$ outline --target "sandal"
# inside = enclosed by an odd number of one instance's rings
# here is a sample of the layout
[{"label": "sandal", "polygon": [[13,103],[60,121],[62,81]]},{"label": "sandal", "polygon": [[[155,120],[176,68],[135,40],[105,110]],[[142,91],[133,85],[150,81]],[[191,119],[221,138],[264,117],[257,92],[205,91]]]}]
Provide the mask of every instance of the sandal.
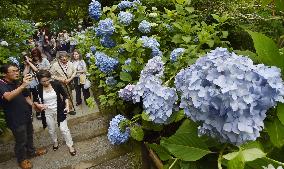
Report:
[{"label": "sandal", "polygon": [[58,150],[59,146],[54,146],[53,144],[53,151],[54,151]]},{"label": "sandal", "polygon": [[75,156],[76,154],[76,149],[74,147],[74,151],[71,152],[69,148],[69,152],[71,156]]}]

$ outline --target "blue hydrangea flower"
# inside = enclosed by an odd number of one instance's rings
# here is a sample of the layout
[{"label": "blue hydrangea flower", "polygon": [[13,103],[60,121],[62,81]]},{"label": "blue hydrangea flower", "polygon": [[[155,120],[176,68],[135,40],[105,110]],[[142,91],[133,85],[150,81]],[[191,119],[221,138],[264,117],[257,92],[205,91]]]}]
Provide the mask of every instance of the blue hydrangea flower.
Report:
[{"label": "blue hydrangea flower", "polygon": [[111,37],[106,35],[104,36],[100,39],[100,41],[101,45],[107,48],[112,48],[116,46],[116,42],[112,39],[111,38]]},{"label": "blue hydrangea flower", "polygon": [[152,56],[153,57],[158,56],[162,56],[162,53],[159,48],[156,48],[152,49],[151,57]]},{"label": "blue hydrangea flower", "polygon": [[108,77],[106,79],[106,84],[109,86],[113,86],[117,84],[117,80],[112,76]]},{"label": "blue hydrangea flower", "polygon": [[96,47],[95,46],[91,46],[90,48],[91,52],[95,52],[96,51]]},{"label": "blue hydrangea flower", "polygon": [[14,57],[12,57],[12,56],[8,58],[9,61],[17,65],[18,67],[20,65],[18,60]]},{"label": "blue hydrangea flower", "polygon": [[125,12],[121,11],[118,15],[118,19],[121,24],[128,26],[130,25],[134,17],[133,14],[129,12]]},{"label": "blue hydrangea flower", "polygon": [[[122,91],[121,97],[128,101],[132,100],[135,103],[140,102],[142,97],[143,107],[146,113],[149,117],[154,123],[161,123],[159,124],[167,123],[173,111],[174,105],[178,98],[175,89],[163,86],[160,78],[163,76],[164,64],[159,56],[156,56],[148,61],[148,62],[144,68],[141,72],[139,81],[132,90],[124,89]],[[125,94],[126,96],[122,95]]]},{"label": "blue hydrangea flower", "polygon": [[119,145],[123,143],[127,142],[130,136],[130,129],[128,126],[123,133],[119,127],[120,122],[126,120],[126,118],[125,117],[121,115],[117,115],[110,121],[110,125],[108,129],[108,134],[107,134],[109,142],[114,145]]},{"label": "blue hydrangea flower", "polygon": [[151,50],[159,48],[160,46],[159,42],[154,38],[149,37],[145,36],[141,36],[143,37],[139,39],[142,41],[142,45],[143,47],[153,49]]},{"label": "blue hydrangea flower", "polygon": [[109,18],[104,19],[106,20],[100,20],[98,24],[98,27],[95,28],[96,36],[104,36],[109,35],[109,36],[113,34],[115,30],[113,23],[113,20]]},{"label": "blue hydrangea flower", "polygon": [[133,2],[127,1],[122,1],[118,4],[118,8],[121,10],[128,9],[126,8],[131,8],[133,6]]},{"label": "blue hydrangea flower", "polygon": [[132,60],[131,58],[127,58],[129,59],[125,60],[124,64],[126,65],[130,65],[130,64]]},{"label": "blue hydrangea flower", "polygon": [[197,37],[196,35],[193,41],[196,45],[199,41],[198,35]]},{"label": "blue hydrangea flower", "polygon": [[90,17],[96,20],[100,20],[98,19],[100,18],[102,14],[101,10],[101,6],[100,2],[96,1],[97,0],[92,0],[92,1],[89,5],[89,13]]},{"label": "blue hydrangea flower", "polygon": [[132,101],[133,94],[133,90],[135,86],[136,85],[130,85],[130,84],[125,87],[126,88],[121,89],[118,91],[119,97],[126,101]]},{"label": "blue hydrangea flower", "polygon": [[265,119],[267,110],[272,107],[276,106],[277,102],[284,102],[284,85],[281,77],[281,73],[279,68],[273,66],[269,67],[262,64],[254,65],[252,60],[247,57],[239,56],[234,53],[230,53],[226,48],[217,48],[204,56],[198,59],[196,63],[185,69],[183,69],[175,76],[175,84],[176,88],[181,94],[181,99],[180,108],[183,108],[187,116],[193,120],[203,123],[199,128],[199,134],[206,134],[218,138],[223,142],[228,142],[239,145],[251,140],[256,140],[264,126],[263,120]]},{"label": "blue hydrangea flower", "polygon": [[118,51],[120,54],[124,53],[125,52],[125,48],[119,48]]},{"label": "blue hydrangea flower", "polygon": [[138,29],[139,31],[146,34],[146,33],[150,33],[151,31],[151,23],[145,20],[144,20],[139,24]]},{"label": "blue hydrangea flower", "polygon": [[95,58],[96,62],[95,63],[96,65],[100,70],[101,71],[105,73],[109,73],[113,71],[117,66],[119,62],[115,59],[108,56],[102,52],[96,52],[95,54]]},{"label": "blue hydrangea flower", "polygon": [[183,48],[177,48],[173,50],[170,55],[170,60],[172,61],[176,61],[178,57],[182,55],[184,53],[185,49]]}]

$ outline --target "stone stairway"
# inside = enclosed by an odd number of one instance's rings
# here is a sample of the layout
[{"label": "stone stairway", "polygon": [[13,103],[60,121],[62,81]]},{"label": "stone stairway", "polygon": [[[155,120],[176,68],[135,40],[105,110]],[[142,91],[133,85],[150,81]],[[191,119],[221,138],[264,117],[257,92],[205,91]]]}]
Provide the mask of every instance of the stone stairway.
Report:
[{"label": "stone stairway", "polygon": [[[75,147],[77,151],[77,156],[72,156],[70,155],[61,135],[59,130],[58,132],[59,140],[59,148],[56,152],[52,150],[52,143],[47,129],[43,130],[40,121],[35,119],[33,123],[35,132],[34,137],[34,141],[35,147],[47,147],[48,153],[42,156],[31,159],[34,169],[83,169],[87,168],[98,169],[128,169],[137,168],[137,164],[134,159],[135,154],[128,148],[124,148],[128,146],[114,146],[110,145],[106,135],[108,125],[109,117],[100,115],[97,107],[91,109],[84,105],[85,106],[77,107],[77,115],[68,117],[68,125],[72,135]],[[13,150],[14,146],[14,142],[13,137],[8,135],[5,139],[0,140],[0,169],[15,169],[19,168],[15,159]]]}]

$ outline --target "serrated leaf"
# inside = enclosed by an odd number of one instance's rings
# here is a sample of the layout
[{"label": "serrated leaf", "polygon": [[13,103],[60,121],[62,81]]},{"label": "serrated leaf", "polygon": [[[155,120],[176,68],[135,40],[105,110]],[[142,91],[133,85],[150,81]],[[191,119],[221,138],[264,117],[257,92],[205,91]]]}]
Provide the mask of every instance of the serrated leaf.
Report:
[{"label": "serrated leaf", "polygon": [[130,129],[130,133],[131,137],[138,141],[142,141],[144,137],[144,133],[142,128],[139,126],[132,126]]},{"label": "serrated leaf", "polygon": [[265,123],[265,127],[268,132],[268,134],[270,137],[270,139],[273,145],[279,148],[281,148],[284,144],[284,125],[282,125],[278,118],[274,118],[273,121],[269,121]]},{"label": "serrated leaf", "polygon": [[246,163],[246,166],[249,166],[250,169],[259,169],[264,167],[262,166],[269,166],[267,165],[272,164],[274,166],[280,166],[284,167],[284,164],[283,163],[267,157],[262,158],[258,159],[257,159],[253,161],[249,162]]},{"label": "serrated leaf", "polygon": [[277,116],[280,121],[282,124],[283,126],[284,124],[284,104],[282,103],[278,103],[277,108]]},{"label": "serrated leaf", "polygon": [[224,158],[227,160],[231,160],[235,158],[239,155],[239,152],[231,152],[233,153],[229,153],[225,155],[223,155],[223,159]]},{"label": "serrated leaf", "polygon": [[221,37],[226,38],[228,37],[228,31],[222,31],[222,35],[224,35]]},{"label": "serrated leaf", "polygon": [[120,72],[120,79],[123,81],[130,82],[132,79],[131,75],[129,73],[125,72]]},{"label": "serrated leaf", "polygon": [[179,43],[183,43],[182,36],[179,34],[177,34],[173,36],[172,41],[173,42],[177,44]]},{"label": "serrated leaf", "polygon": [[197,134],[197,126],[192,122],[186,119],[174,135],[166,139],[165,138],[161,140],[161,145],[165,147],[172,154],[178,158],[179,158],[185,161],[194,161],[198,160],[207,154],[211,153],[202,139],[199,138]]},{"label": "serrated leaf", "polygon": [[159,157],[162,161],[165,161],[170,159],[171,157],[171,156],[167,149],[162,146],[161,146],[157,144],[147,144],[150,148],[154,150],[155,152]]},{"label": "serrated leaf", "polygon": [[253,40],[255,49],[258,56],[257,56],[260,61],[265,64],[271,66],[276,66],[280,68],[284,68],[284,57],[280,55],[279,50],[277,46],[272,39],[260,33],[253,32],[251,31],[247,31],[251,36]]}]

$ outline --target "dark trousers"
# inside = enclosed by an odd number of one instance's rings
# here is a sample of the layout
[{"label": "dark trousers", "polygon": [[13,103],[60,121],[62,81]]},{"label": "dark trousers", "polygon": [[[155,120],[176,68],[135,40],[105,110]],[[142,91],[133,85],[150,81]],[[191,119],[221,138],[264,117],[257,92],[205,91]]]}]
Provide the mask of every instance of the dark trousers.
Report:
[{"label": "dark trousers", "polygon": [[15,145],[14,149],[15,153],[18,163],[34,155],[35,151],[35,149],[33,143],[33,126],[31,121],[25,124],[20,126],[15,129],[12,130],[15,140]]},{"label": "dark trousers", "polygon": [[74,79],[75,85],[76,98],[76,102],[77,104],[81,104],[82,103],[81,92],[82,90],[83,92],[84,101],[86,102],[86,98],[87,100],[90,96],[90,92],[89,89],[84,89],[84,85],[82,84],[80,84],[80,82],[79,77],[75,77]]}]

